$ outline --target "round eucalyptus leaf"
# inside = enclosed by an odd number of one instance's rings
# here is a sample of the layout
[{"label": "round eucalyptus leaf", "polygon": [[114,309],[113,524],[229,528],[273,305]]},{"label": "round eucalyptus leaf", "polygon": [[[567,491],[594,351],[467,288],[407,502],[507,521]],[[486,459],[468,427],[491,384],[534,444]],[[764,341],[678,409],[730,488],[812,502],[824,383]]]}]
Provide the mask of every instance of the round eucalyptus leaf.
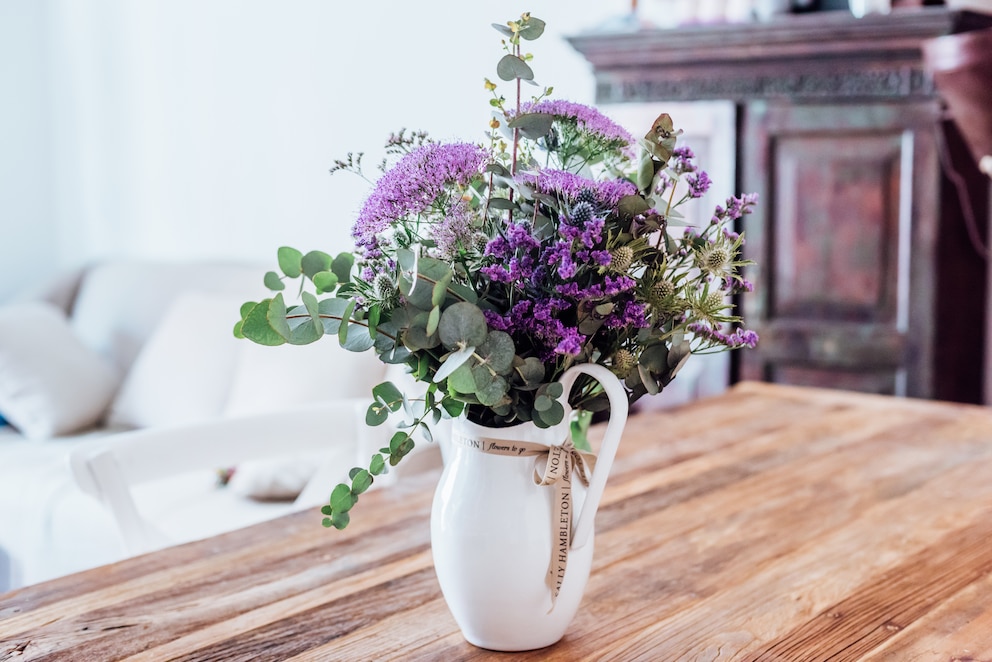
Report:
[{"label": "round eucalyptus leaf", "polygon": [[512,371],[513,361],[515,354],[515,346],[510,335],[500,330],[490,330],[487,335],[485,342],[476,349],[476,353],[483,357],[487,364],[500,375],[507,375]]},{"label": "round eucalyptus leaf", "polygon": [[433,379],[435,383],[441,382],[463,365],[471,358],[475,350],[474,346],[458,350],[449,354],[437,371]]},{"label": "round eucalyptus leaf", "polygon": [[351,491],[355,494],[360,494],[364,492],[372,485],[373,481],[372,475],[366,469],[360,469],[352,479]]},{"label": "round eucalyptus leaf", "polygon": [[412,326],[406,329],[402,336],[403,342],[406,348],[414,352],[425,349],[430,349],[437,346],[440,342],[437,334],[427,334],[426,329],[419,326]]},{"label": "round eucalyptus leaf", "polygon": [[534,403],[534,409],[541,412],[547,411],[551,409],[555,401],[553,398],[545,394],[536,396]]},{"label": "round eucalyptus leaf", "polygon": [[278,249],[277,254],[277,258],[280,270],[288,277],[293,278],[299,277],[302,272],[301,262],[304,255],[298,250],[290,247],[284,246]]},{"label": "round eucalyptus leaf", "polygon": [[467,363],[463,363],[450,374],[447,378],[447,383],[448,387],[458,393],[469,394],[476,392],[476,385],[471,366]]},{"label": "round eucalyptus leaf", "polygon": [[535,357],[529,357],[523,360],[523,364],[516,369],[527,384],[538,384],[544,379],[545,373],[545,368],[542,362]]},{"label": "round eucalyptus leaf", "polygon": [[466,302],[460,302],[449,306],[442,314],[438,326],[438,333],[442,344],[448,349],[463,348],[469,346],[479,346],[484,343],[488,334],[488,327],[482,311],[474,304]]},{"label": "round eucalyptus leaf", "polygon": [[526,137],[534,140],[538,140],[545,137],[552,129],[554,121],[554,116],[546,113],[525,113],[517,116],[507,124],[510,128],[519,129]]},{"label": "round eucalyptus leaf", "polygon": [[385,472],[386,468],[385,462],[381,454],[374,454],[370,463],[369,471],[373,476],[380,475]]},{"label": "round eucalyptus leaf", "polygon": [[285,285],[277,273],[273,271],[269,271],[264,275],[263,282],[266,288],[275,291],[280,291],[284,289]]},{"label": "round eucalyptus leaf", "polygon": [[350,510],[357,501],[357,497],[352,494],[351,488],[347,485],[342,483],[337,485],[333,490],[330,496],[330,503],[332,510],[336,513],[344,513]]},{"label": "round eucalyptus leaf", "polygon": [[328,293],[333,291],[339,283],[339,279],[337,275],[331,271],[322,271],[314,275],[312,280],[319,293]]},{"label": "round eucalyptus leaf", "polygon": [[562,421],[564,417],[564,409],[560,402],[555,400],[550,408],[544,411],[534,409],[532,412],[535,423],[540,427],[550,427],[556,425]]},{"label": "round eucalyptus leaf", "polygon": [[330,255],[321,251],[310,251],[301,258],[301,270],[307,277],[312,279],[317,273],[330,270],[333,261]]},{"label": "round eucalyptus leaf", "polygon": [[525,80],[533,80],[534,76],[533,72],[529,65],[520,57],[510,54],[505,54],[497,64],[497,74],[503,81],[512,81],[518,78]]},{"label": "round eucalyptus leaf", "polygon": [[536,40],[543,34],[546,26],[545,22],[535,17],[531,16],[522,26],[519,33],[520,37],[526,40]]},{"label": "round eucalyptus leaf", "polygon": [[481,404],[488,406],[494,406],[500,403],[506,394],[508,387],[507,383],[501,376],[494,376],[485,387],[479,389],[476,394]]},{"label": "round eucalyptus leaf", "polygon": [[376,401],[367,408],[365,421],[368,426],[373,427],[385,423],[389,415],[389,409]]}]

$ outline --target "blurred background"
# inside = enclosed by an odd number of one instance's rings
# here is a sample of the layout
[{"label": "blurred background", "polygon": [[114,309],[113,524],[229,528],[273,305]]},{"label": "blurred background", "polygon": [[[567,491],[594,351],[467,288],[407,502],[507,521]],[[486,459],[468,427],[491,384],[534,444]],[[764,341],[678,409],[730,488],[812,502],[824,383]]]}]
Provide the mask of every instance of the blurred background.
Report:
[{"label": "blurred background", "polygon": [[501,55],[500,38],[489,23],[511,19],[528,10],[548,22],[546,36],[531,45],[538,82],[554,85],[556,96],[590,104],[595,91],[590,66],[562,37],[623,21],[631,6],[624,0],[601,0],[505,2],[499,5],[438,0],[415,2],[344,3],[325,0],[264,1],[260,0],[0,0],[0,303],[58,271],[106,258],[217,259],[273,264],[278,245],[335,252],[350,247],[350,223],[368,191],[368,184],[347,173],[329,176],[331,162],[351,151],[367,151],[367,169],[373,176],[387,135],[401,128],[426,130],[439,139],[480,140],[490,113],[483,77],[495,78],[495,64]]}]

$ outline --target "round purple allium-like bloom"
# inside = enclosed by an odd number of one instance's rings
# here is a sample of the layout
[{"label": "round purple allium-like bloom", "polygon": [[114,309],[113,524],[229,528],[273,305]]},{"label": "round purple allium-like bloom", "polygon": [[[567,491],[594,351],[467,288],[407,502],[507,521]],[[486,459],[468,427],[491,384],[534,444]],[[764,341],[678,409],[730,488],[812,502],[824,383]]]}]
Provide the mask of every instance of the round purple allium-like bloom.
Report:
[{"label": "round purple allium-like bloom", "polygon": [[589,106],[565,100],[552,100],[548,99],[538,102],[525,104],[521,109],[521,113],[536,113],[552,115],[564,121],[574,121],[580,129],[608,141],[617,141],[627,144],[634,142],[633,136],[625,129],[604,115],[596,109]]},{"label": "round purple allium-like bloom", "polygon": [[432,143],[420,147],[406,155],[381,177],[360,211],[352,232],[358,247],[367,258],[369,250],[374,250],[378,244],[377,236],[389,228],[395,220],[411,214],[418,214],[429,208],[449,184],[456,183],[464,185],[480,173],[488,158],[487,152],[474,144],[463,143],[436,144]]}]

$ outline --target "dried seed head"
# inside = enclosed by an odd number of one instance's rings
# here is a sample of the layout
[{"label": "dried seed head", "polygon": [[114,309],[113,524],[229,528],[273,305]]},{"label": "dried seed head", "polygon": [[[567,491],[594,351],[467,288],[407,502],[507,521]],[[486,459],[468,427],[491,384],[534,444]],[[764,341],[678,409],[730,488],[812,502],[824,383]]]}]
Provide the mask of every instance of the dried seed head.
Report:
[{"label": "dried seed head", "polygon": [[625,349],[618,349],[614,354],[612,360],[612,368],[614,373],[622,377],[627,375],[631,369],[635,367],[637,362],[633,354],[629,351]]},{"label": "dried seed head", "polygon": [[628,246],[622,246],[611,251],[611,262],[610,266],[614,271],[621,272],[626,272],[632,263],[634,255],[633,250]]}]

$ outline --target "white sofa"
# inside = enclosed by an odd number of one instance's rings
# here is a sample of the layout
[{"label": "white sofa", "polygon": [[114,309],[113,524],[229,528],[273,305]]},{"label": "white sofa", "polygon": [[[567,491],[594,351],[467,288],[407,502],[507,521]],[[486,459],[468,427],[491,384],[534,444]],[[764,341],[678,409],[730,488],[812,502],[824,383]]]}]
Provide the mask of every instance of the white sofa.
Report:
[{"label": "white sofa", "polygon": [[[232,337],[240,303],[268,295],[261,282],[266,266],[223,264],[175,264],[113,261],[88,268],[28,299],[0,306],[0,414],[14,424],[0,427],[0,592],[123,558],[125,554],[112,517],[96,500],[77,489],[66,458],[73,449],[97,443],[122,429],[187,425],[249,414],[284,412],[293,407],[347,397],[369,397],[371,387],[383,379],[385,370],[372,353],[353,354],[326,340],[304,347],[263,347]],[[328,460],[356,459],[357,442],[337,439],[324,457],[288,458],[281,470],[292,475],[265,475],[265,466],[237,472],[228,487],[219,487],[212,472],[193,474],[146,486],[136,496],[139,506],[176,540],[189,540],[266,519],[295,506],[292,502],[258,501],[274,483],[304,482]]]}]

